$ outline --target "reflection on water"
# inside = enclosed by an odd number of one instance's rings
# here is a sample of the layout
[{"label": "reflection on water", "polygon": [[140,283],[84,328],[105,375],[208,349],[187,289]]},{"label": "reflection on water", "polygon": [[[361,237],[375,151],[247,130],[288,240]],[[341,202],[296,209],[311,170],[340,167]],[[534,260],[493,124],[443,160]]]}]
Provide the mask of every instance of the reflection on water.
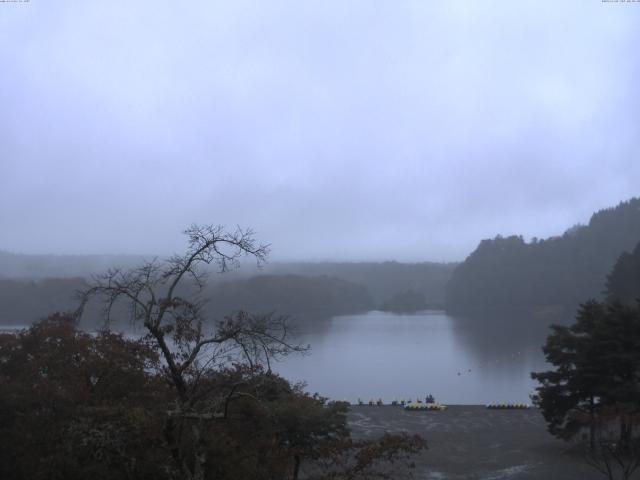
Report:
[{"label": "reflection on water", "polygon": [[453,318],[440,311],[429,311],[411,315],[398,315],[380,312],[335,317],[330,320],[300,327],[298,341],[311,344],[311,354],[304,357],[294,356],[274,365],[274,369],[292,381],[306,381],[310,392],[318,392],[331,398],[354,401],[358,398],[365,400],[381,398],[386,402],[396,399],[422,397],[432,393],[438,401],[453,404],[475,404],[496,401],[512,401],[527,402],[535,384],[530,378],[530,372],[546,368],[541,348],[548,331],[546,322],[517,318]]}]

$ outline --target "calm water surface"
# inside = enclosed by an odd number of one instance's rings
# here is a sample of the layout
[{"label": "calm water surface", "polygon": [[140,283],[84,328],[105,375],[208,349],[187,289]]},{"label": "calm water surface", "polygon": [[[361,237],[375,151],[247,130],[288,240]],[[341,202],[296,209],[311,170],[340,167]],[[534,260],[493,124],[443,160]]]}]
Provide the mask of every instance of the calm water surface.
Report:
[{"label": "calm water surface", "polygon": [[[530,402],[529,395],[536,385],[530,378],[530,372],[548,369],[540,348],[549,332],[548,325],[551,321],[513,316],[470,318],[455,318],[441,311],[427,311],[415,314],[403,315],[375,311],[357,315],[339,316],[328,319],[299,323],[297,341],[311,345],[311,352],[306,356],[293,355],[271,366],[290,381],[306,381],[308,392],[317,392],[332,399],[355,402],[359,398],[365,401],[381,398],[386,404],[395,399],[423,397],[431,393],[437,401],[452,404],[484,404],[496,401]],[[24,328],[24,325],[2,327],[7,331]]]},{"label": "calm water surface", "polygon": [[535,386],[529,375],[531,371],[546,369],[541,347],[548,332],[546,325],[537,324],[535,329],[521,326],[532,323],[518,318],[486,319],[464,319],[454,318],[440,311],[426,311],[418,314],[400,315],[379,312],[335,317],[330,320],[300,325],[298,341],[311,344],[311,353],[305,357],[298,356],[288,357],[273,368],[291,381],[306,381],[310,392],[318,392],[333,399],[355,401],[359,398],[365,400],[381,398],[386,402],[396,399],[422,397],[430,393],[439,401],[452,404],[475,404],[496,401],[512,401],[529,402],[529,394]]}]

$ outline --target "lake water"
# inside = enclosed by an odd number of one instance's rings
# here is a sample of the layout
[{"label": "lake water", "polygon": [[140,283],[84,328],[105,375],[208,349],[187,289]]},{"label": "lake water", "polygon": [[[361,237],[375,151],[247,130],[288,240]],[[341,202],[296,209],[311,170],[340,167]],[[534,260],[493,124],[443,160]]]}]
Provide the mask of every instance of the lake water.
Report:
[{"label": "lake water", "polygon": [[[405,315],[374,311],[356,315],[338,316],[330,319],[301,322],[297,327],[299,344],[310,344],[312,350],[306,355],[293,355],[272,365],[273,369],[289,380],[307,382],[307,391],[316,392],[335,400],[366,401],[380,398],[385,402],[433,395],[437,401],[450,404],[484,404],[494,402],[530,402],[529,395],[537,384],[530,377],[530,372],[550,369],[544,360],[541,348],[549,332],[548,323],[565,323],[559,318],[541,320],[518,314],[464,318],[450,316],[441,311],[429,311]],[[25,326],[3,326],[2,330],[11,331]]]},{"label": "lake water", "polygon": [[379,312],[335,317],[329,320],[304,324],[299,327],[298,341],[312,346],[308,356],[292,356],[274,365],[274,369],[291,381],[306,381],[310,392],[318,392],[333,399],[355,401],[359,398],[365,401],[381,398],[387,403],[394,399],[423,397],[431,393],[437,401],[452,404],[484,404],[496,401],[530,402],[529,395],[536,383],[530,379],[530,372],[548,369],[540,347],[548,333],[547,322],[536,322],[516,316],[503,318],[454,318],[440,311],[427,311],[416,314],[402,315]]}]

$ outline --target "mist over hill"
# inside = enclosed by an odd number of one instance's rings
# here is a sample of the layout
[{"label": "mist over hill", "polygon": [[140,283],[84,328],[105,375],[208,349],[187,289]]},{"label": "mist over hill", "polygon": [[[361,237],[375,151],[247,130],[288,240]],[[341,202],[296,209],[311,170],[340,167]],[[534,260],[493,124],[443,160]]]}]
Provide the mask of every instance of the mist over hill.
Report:
[{"label": "mist over hill", "polygon": [[[379,308],[391,299],[408,291],[414,291],[425,297],[427,306],[440,307],[444,304],[445,288],[455,265],[428,262],[409,264],[394,262],[369,263],[311,262],[276,262],[266,264],[260,270],[252,263],[241,264],[240,268],[221,275],[212,270],[209,289],[202,294],[209,299],[210,313],[218,317],[240,309],[258,312],[272,312],[299,317],[314,318],[353,313]],[[0,324],[27,324],[44,317],[53,311],[66,311],[75,309],[75,291],[85,285],[86,280],[111,268],[130,268],[153,257],[114,255],[25,255],[0,251]],[[100,325],[100,314],[96,311],[87,313],[88,325]]]},{"label": "mist over hill", "polygon": [[[393,261],[379,264],[372,263],[272,264],[259,271],[249,266],[221,275],[211,274],[209,285],[200,295],[207,300],[207,312],[214,319],[238,310],[262,313],[274,312],[301,320],[327,318],[335,315],[356,313],[379,308],[391,299],[401,297],[404,291],[416,291],[429,302],[425,306],[442,306],[444,299],[444,288],[454,266],[447,264],[400,264]],[[1,254],[2,266],[0,280],[0,324],[7,325],[29,324],[55,311],[71,311],[78,307],[74,292],[86,286],[87,279],[112,267],[121,266],[126,269],[142,261],[143,257],[68,257]],[[85,326],[96,327],[101,325],[102,319],[99,308],[88,309],[84,317]],[[126,317],[125,312],[115,308],[113,318]],[[188,287],[187,296],[195,293],[195,287]],[[125,260],[124,265],[117,262],[121,259]],[[398,305],[402,311],[405,305]]]},{"label": "mist over hill", "polygon": [[[211,299],[211,313],[219,316],[241,308],[261,312],[274,311],[285,315],[324,317],[381,308],[399,311],[413,311],[419,306],[430,308],[446,307],[451,312],[526,307],[565,307],[570,309],[589,298],[602,299],[607,277],[622,252],[631,252],[640,240],[640,197],[594,213],[587,225],[576,225],[566,230],[561,236],[525,241],[522,236],[501,236],[481,241],[478,246],[462,263],[336,262],[274,262],[256,270],[255,265],[243,264],[240,269],[221,275],[212,274],[210,288],[206,293]],[[73,309],[73,294],[90,276],[114,267],[129,268],[151,257],[106,255],[81,256],[23,255],[0,251],[0,296],[3,324],[29,323],[55,310]]]}]

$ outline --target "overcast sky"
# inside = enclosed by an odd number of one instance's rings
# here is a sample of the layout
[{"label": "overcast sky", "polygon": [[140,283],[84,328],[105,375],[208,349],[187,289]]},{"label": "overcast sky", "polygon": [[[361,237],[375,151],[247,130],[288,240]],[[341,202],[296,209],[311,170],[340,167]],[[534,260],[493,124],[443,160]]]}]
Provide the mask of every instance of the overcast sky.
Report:
[{"label": "overcast sky", "polygon": [[577,222],[587,222],[592,212],[640,194],[640,3],[607,3],[600,0],[416,1],[385,0],[199,1],[69,1],[31,0],[27,3],[0,3],[0,249],[25,253],[171,253],[183,250],[182,230],[193,222],[253,226],[259,239],[272,244],[272,259],[463,260],[482,238],[514,233],[542,237],[558,234]]}]

